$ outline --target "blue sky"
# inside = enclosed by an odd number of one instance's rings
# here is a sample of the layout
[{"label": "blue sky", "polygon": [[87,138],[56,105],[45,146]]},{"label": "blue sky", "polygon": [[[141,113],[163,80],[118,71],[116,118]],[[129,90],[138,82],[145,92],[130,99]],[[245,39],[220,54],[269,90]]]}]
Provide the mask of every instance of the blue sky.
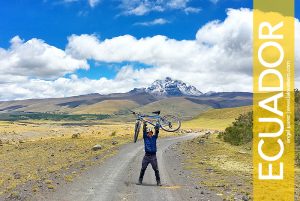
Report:
[{"label": "blue sky", "polygon": [[[9,1],[0,1],[0,16],[2,20],[0,22],[0,47],[9,47],[9,40],[16,35],[20,35],[23,39],[27,40],[35,37],[41,38],[50,44],[64,49],[67,42],[67,37],[72,34],[97,34],[101,38],[110,38],[126,34],[134,35],[137,38],[161,34],[176,39],[194,39],[197,31],[201,26],[209,21],[216,19],[223,20],[226,16],[226,8],[252,8],[252,1],[246,0],[221,0],[215,3],[208,0],[195,0],[187,2],[189,7],[201,9],[198,13],[193,13],[187,14],[181,9],[171,9],[163,12],[155,11],[139,16],[122,14],[123,11],[120,0],[102,0],[92,8],[86,0],[11,0]],[[151,21],[158,18],[168,19],[169,23],[163,25],[149,26],[148,27],[135,25],[135,23]]]},{"label": "blue sky", "polygon": [[[67,43],[67,37],[73,34],[97,34],[100,39],[112,38],[118,36],[128,34],[132,35],[138,38],[158,35],[162,35],[179,40],[191,40],[195,38],[195,34],[200,27],[209,21],[217,19],[223,20],[226,16],[226,8],[239,8],[243,7],[248,8],[252,8],[252,1],[246,0],[222,0],[217,2],[206,0],[196,0],[188,2],[188,7],[199,9],[199,12],[191,13],[187,13],[182,9],[170,9],[163,12],[155,11],[141,15],[129,15],[125,14],[120,1],[116,0],[101,0],[92,8],[87,0],[21,0],[12,0],[8,1],[1,1],[0,6],[0,23],[0,47],[8,48],[10,39],[17,35],[26,40],[33,38],[40,38],[50,44],[63,49]],[[94,62],[90,61],[91,67],[90,71],[79,70],[77,73],[79,77],[97,78],[102,75],[111,78],[115,76],[116,72],[115,68],[110,68],[111,65],[101,65],[102,69],[94,66]],[[137,23],[148,22],[159,18],[167,19],[168,23],[162,25],[142,26]],[[114,66],[122,66],[124,63],[116,64],[115,62]]]},{"label": "blue sky", "polygon": [[[94,92],[105,93],[125,91],[132,87],[146,86],[155,79],[167,76],[172,72],[177,79],[181,78],[185,81],[198,87],[202,91],[217,90],[221,91],[230,89],[233,85],[226,86],[221,83],[213,83],[215,86],[204,86],[205,82],[197,81],[197,77],[182,76],[180,71],[172,70],[172,56],[178,52],[170,53],[169,57],[165,56],[165,52],[157,53],[158,49],[146,49],[155,44],[165,47],[166,52],[171,52],[173,46],[186,53],[193,52],[207,47],[195,47],[197,41],[217,47],[208,49],[208,55],[215,51],[218,56],[218,48],[223,45],[217,40],[218,36],[210,38],[207,33],[221,30],[227,33],[225,30],[236,31],[238,38],[230,38],[234,40],[245,40],[242,31],[248,29],[241,22],[239,30],[234,30],[232,17],[237,16],[245,17],[249,11],[241,10],[242,7],[252,9],[252,1],[246,0],[25,0],[12,0],[8,1],[0,1],[0,54],[2,49],[6,57],[10,56],[12,58],[2,61],[7,64],[15,58],[23,62],[19,64],[13,63],[14,68],[19,69],[18,73],[12,74],[17,71],[7,70],[7,75],[15,76],[7,80],[20,80],[20,83],[12,83],[20,87],[15,94],[0,99],[8,99],[31,98],[36,92],[33,85],[26,86],[19,84],[25,81],[44,83],[46,89],[52,90],[54,94],[42,93],[41,97],[54,96],[65,96],[93,92],[93,87],[84,86],[82,90],[59,89],[55,84],[66,78],[63,82],[73,82],[80,86],[79,79],[83,85],[96,80],[105,89]],[[114,48],[121,49],[123,44],[128,45],[127,50],[141,46],[141,50],[125,56],[126,49],[118,55],[115,51],[109,54],[107,48]],[[135,76],[126,78],[132,80],[126,88],[116,86],[110,90],[108,88],[118,81],[125,79],[124,75],[131,73]],[[244,72],[248,82],[239,90],[249,90],[249,69]],[[192,63],[183,62],[183,65],[201,65],[201,56],[195,64],[192,58],[187,59]],[[206,80],[207,67],[198,71]],[[209,57],[208,63],[216,63],[218,58]],[[136,56],[145,47],[145,55]],[[138,78],[153,73],[152,78]],[[84,38],[85,44],[90,44],[90,49],[81,43]],[[229,69],[242,65],[237,62]],[[6,82],[7,91],[13,88]],[[20,73],[20,69],[26,69],[28,73]],[[236,12],[227,12],[231,8],[236,9]],[[211,23],[212,28],[204,25]],[[43,59],[39,58],[39,54],[44,55]],[[219,66],[230,61],[223,61]],[[243,69],[236,69],[238,73]],[[125,85],[121,81],[119,85]],[[68,91],[66,94],[60,91]],[[107,44],[102,41],[108,40]],[[48,50],[46,54],[41,54]]]}]

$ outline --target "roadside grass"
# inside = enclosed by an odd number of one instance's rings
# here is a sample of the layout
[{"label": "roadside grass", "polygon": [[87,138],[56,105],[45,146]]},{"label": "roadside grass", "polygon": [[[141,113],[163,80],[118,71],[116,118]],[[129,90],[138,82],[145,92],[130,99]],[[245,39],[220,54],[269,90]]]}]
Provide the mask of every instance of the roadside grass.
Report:
[{"label": "roadside grass", "polygon": [[[193,140],[181,144],[181,149],[185,158],[185,168],[192,171],[193,176],[199,179],[199,184],[219,194],[226,200],[233,200],[238,197],[241,199],[243,195],[251,199],[252,189],[252,161],[251,144],[249,144],[237,147],[224,142],[217,138],[217,135],[213,134],[207,139],[199,137]],[[240,114],[246,113],[252,110],[252,106],[245,106],[243,107],[216,109],[212,109],[200,114],[199,116],[189,121],[183,122],[183,129],[202,129],[217,130],[221,131],[231,125]]]},{"label": "roadside grass", "polygon": [[[0,178],[0,192],[7,193],[15,189],[19,185],[32,180],[44,180],[47,185],[52,188],[52,184],[47,183],[50,175],[63,169],[66,169],[74,164],[83,161],[87,167],[88,166],[93,164],[92,158],[100,155],[101,156],[109,150],[113,150],[114,146],[111,141],[115,140],[118,142],[118,146],[131,140],[131,127],[128,125],[121,125],[117,126],[111,126],[90,128],[86,128],[86,132],[81,132],[78,138],[75,139],[71,138],[72,134],[68,134],[62,131],[60,136],[52,137],[45,136],[41,139],[29,139],[20,143],[18,141],[6,143],[0,146],[0,167],[1,171]],[[98,151],[92,151],[92,147],[97,144],[101,145],[102,149]],[[112,132],[118,133],[118,136],[111,136]]]},{"label": "roadside grass", "polygon": [[200,129],[198,128],[204,129],[223,130],[231,124],[240,114],[245,113],[246,113],[252,110],[252,106],[245,106],[241,107],[231,108],[215,109],[211,109],[207,111],[202,113],[198,116],[193,119],[192,120],[183,122],[183,128],[188,129]]},{"label": "roadside grass", "polygon": [[[252,195],[252,181],[253,183],[252,174],[253,169],[252,166],[252,143],[248,143],[244,145],[234,146],[219,139],[218,140],[217,134],[213,134],[207,139],[199,137],[187,142],[181,144],[181,150],[185,159],[185,168],[192,171],[192,175],[199,180],[199,184],[221,195],[224,200],[235,200],[235,198],[241,199],[243,195],[251,199]],[[295,169],[295,200],[300,200],[300,168],[296,166]]]},{"label": "roadside grass", "polygon": [[[85,171],[88,167],[101,162],[105,159],[117,153],[118,147],[123,144],[132,142],[134,123],[118,123],[120,124],[106,122],[105,124],[100,123],[88,125],[88,121],[86,126],[83,122],[55,122],[40,120],[41,121],[9,122],[0,122],[0,162],[0,196],[3,194],[14,193],[21,186],[29,182],[33,184],[28,191],[36,192],[40,191],[42,187],[36,183],[41,183],[47,188],[51,190],[56,188],[56,183],[51,182],[53,177],[62,179],[70,183],[81,171]],[[171,134],[161,131],[160,137],[165,137],[173,135],[178,135],[178,133]],[[97,151],[93,151],[92,147],[97,144],[101,145],[102,149]],[[143,138],[140,132],[139,139]],[[75,166],[80,163],[79,167]]]},{"label": "roadside grass", "polygon": [[[251,198],[252,186],[252,150],[251,152],[252,143],[250,142],[246,144],[237,146],[231,145],[216,137],[218,136],[214,134],[208,139],[199,138],[182,144],[182,150],[185,154],[186,158],[186,168],[192,171],[195,177],[199,178],[200,184],[207,187],[216,192],[222,194],[225,200],[234,200],[234,197],[244,195]],[[206,129],[222,131],[233,123],[237,117],[241,114],[249,112],[252,110],[252,106],[247,106],[246,107],[219,109],[212,109],[199,115],[198,117],[190,121],[183,122],[183,128],[196,129]],[[295,200],[300,200],[300,167],[295,165]],[[298,148],[295,154],[299,153]],[[296,128],[296,138],[298,133]],[[207,171],[211,169],[214,171]]]},{"label": "roadside grass", "polygon": [[252,189],[252,159],[250,145],[235,147],[218,139],[214,134],[207,139],[199,137],[181,145],[181,149],[185,157],[185,168],[192,171],[193,176],[199,179],[199,184],[217,193],[222,196],[224,200],[234,200],[235,197],[241,199],[244,195],[251,199]]}]

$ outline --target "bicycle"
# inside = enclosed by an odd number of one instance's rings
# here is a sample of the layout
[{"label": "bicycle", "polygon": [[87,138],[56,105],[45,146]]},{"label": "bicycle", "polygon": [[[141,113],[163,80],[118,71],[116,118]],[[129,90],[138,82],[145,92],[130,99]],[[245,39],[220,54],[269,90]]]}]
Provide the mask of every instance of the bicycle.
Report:
[{"label": "bicycle", "polygon": [[155,126],[157,125],[165,131],[170,132],[174,132],[180,129],[181,125],[181,121],[178,117],[171,115],[166,115],[162,117],[160,115],[161,112],[159,111],[151,112],[155,115],[149,115],[143,114],[136,112],[130,110],[132,114],[136,116],[136,120],[134,132],[134,143],[137,141],[141,126],[142,122],[151,124],[151,125]]}]

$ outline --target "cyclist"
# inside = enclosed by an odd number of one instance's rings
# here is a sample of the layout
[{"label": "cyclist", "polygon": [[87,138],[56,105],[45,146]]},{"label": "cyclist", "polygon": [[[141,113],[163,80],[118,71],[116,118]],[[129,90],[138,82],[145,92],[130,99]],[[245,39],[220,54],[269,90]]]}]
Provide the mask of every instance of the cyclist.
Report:
[{"label": "cyclist", "polygon": [[143,136],[144,142],[145,156],[143,157],[142,166],[140,173],[139,179],[137,184],[140,185],[142,184],[143,178],[147,167],[149,163],[150,163],[155,173],[157,184],[157,186],[161,186],[160,176],[159,173],[157,160],[156,155],[157,148],[156,147],[156,141],[158,137],[159,131],[159,125],[156,125],[154,128],[155,132],[154,134],[151,128],[147,128],[147,126],[146,122],[144,122],[143,127]]}]

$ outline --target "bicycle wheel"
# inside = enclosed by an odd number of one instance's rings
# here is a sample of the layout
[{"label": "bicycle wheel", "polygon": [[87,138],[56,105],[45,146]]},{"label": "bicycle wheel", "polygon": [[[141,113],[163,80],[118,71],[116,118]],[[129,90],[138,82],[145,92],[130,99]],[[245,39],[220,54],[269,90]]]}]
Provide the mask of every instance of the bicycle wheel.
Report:
[{"label": "bicycle wheel", "polygon": [[178,130],[181,126],[181,122],[179,118],[175,116],[171,115],[167,115],[160,118],[160,125],[162,129],[168,132],[174,132]]},{"label": "bicycle wheel", "polygon": [[138,138],[138,135],[140,131],[141,126],[141,122],[140,121],[136,121],[135,125],[134,134],[134,142],[135,144]]}]

